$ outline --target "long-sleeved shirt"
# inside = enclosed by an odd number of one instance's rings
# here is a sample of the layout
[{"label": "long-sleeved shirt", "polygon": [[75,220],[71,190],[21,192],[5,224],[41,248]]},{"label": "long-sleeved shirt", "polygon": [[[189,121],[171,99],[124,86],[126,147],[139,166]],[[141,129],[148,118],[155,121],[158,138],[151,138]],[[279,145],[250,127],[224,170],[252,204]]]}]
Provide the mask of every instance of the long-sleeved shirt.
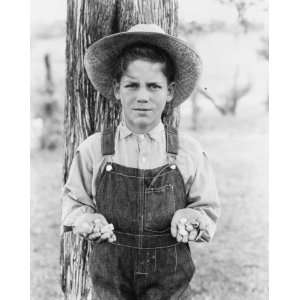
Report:
[{"label": "long-sleeved shirt", "polygon": [[[184,134],[179,131],[178,139],[179,143],[178,153],[176,159],[176,164],[183,177],[187,195],[187,207],[195,209],[202,213],[207,223],[207,230],[210,240],[214,234],[217,220],[220,214],[220,206],[214,176],[207,155],[200,145],[198,141]],[[104,168],[105,160],[101,152],[101,133],[98,132],[90,136],[80,144],[75,154],[70,170],[67,182],[63,188],[62,201],[62,224],[66,226],[72,226],[77,218],[85,213],[95,212],[96,208],[95,201],[96,188],[95,183],[98,172]],[[146,134],[136,134],[131,131],[126,126],[124,121],[116,128],[115,141],[115,154],[111,156],[111,161],[128,167],[144,169],[151,169],[162,166],[168,162],[167,158],[166,147],[165,130],[163,124],[159,123],[156,127]]]}]

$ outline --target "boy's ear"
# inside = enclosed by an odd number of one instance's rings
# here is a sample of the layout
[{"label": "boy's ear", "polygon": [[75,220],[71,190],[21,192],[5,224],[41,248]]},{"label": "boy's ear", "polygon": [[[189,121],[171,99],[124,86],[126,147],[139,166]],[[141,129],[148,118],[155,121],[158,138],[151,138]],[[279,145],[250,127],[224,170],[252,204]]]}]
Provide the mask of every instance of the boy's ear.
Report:
[{"label": "boy's ear", "polygon": [[113,82],[113,87],[114,95],[117,100],[120,100],[120,84],[121,83],[117,82],[118,81],[114,79]]},{"label": "boy's ear", "polygon": [[168,85],[168,89],[167,102],[169,102],[173,100],[174,96],[174,94],[175,82],[173,82]]}]

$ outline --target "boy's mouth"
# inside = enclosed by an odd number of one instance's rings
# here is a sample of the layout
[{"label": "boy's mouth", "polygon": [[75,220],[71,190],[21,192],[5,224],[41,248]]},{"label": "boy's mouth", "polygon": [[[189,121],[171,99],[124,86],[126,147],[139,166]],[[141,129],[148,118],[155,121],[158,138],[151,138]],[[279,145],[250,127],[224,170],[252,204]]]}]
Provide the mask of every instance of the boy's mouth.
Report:
[{"label": "boy's mouth", "polygon": [[135,108],[132,110],[139,111],[151,111],[151,109],[141,108]]}]

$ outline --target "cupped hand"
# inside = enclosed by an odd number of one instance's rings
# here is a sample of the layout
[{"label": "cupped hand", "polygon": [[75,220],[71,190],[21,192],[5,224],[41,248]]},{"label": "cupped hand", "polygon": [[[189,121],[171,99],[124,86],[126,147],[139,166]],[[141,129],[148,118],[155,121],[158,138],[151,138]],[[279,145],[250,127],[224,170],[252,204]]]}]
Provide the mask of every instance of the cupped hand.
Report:
[{"label": "cupped hand", "polygon": [[96,231],[100,231],[102,227],[106,226],[108,223],[106,219],[102,214],[96,213],[86,213],[78,217],[74,223],[73,232],[81,235],[85,237],[92,233],[96,230]]},{"label": "cupped hand", "polygon": [[172,219],[171,224],[171,235],[175,238],[180,242],[186,243],[190,241],[195,241],[200,231],[207,231],[207,219],[198,211],[194,209],[190,208],[183,208],[185,209],[180,209],[176,211]]},{"label": "cupped hand", "polygon": [[96,240],[100,242],[106,240],[109,242],[116,242],[116,237],[113,231],[114,229],[113,224],[109,224],[105,217],[101,214],[97,213],[86,213],[76,219],[73,230],[74,233],[78,233],[85,238],[95,241]]}]

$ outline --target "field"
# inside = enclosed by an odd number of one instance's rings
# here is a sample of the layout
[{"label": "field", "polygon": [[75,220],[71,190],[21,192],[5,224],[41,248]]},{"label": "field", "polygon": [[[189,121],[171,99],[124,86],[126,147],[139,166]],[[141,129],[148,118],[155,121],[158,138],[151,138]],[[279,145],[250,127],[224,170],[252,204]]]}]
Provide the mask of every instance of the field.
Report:
[{"label": "field", "polygon": [[[267,116],[263,113],[247,117],[226,117],[214,116],[202,118],[203,126],[199,132],[190,132],[188,123],[183,121],[187,125],[183,128],[200,140],[203,146],[207,151],[215,171],[220,196],[222,203],[222,214],[214,240],[210,245],[193,244],[192,251],[197,268],[192,284],[195,300],[260,300],[267,299],[268,287],[268,216],[267,181]],[[38,151],[32,153],[31,162],[32,189],[31,210],[31,299],[48,300],[61,298],[59,283],[59,249],[60,195],[63,153],[62,148],[55,151]]]},{"label": "field", "polygon": [[[227,126],[221,126],[227,133],[223,135],[213,134],[204,135],[198,134],[199,138],[205,146],[213,163],[216,174],[222,206],[222,214],[214,241],[210,246],[195,245],[192,249],[198,269],[192,285],[195,292],[195,299],[226,299],[230,300],[247,299],[251,300],[268,299],[268,223],[267,174],[267,143],[266,136],[261,127],[249,134],[250,128],[255,129],[255,124],[251,122],[246,125],[239,120],[228,120]],[[267,121],[263,118],[260,125]],[[228,126],[235,126],[229,130]]]}]

